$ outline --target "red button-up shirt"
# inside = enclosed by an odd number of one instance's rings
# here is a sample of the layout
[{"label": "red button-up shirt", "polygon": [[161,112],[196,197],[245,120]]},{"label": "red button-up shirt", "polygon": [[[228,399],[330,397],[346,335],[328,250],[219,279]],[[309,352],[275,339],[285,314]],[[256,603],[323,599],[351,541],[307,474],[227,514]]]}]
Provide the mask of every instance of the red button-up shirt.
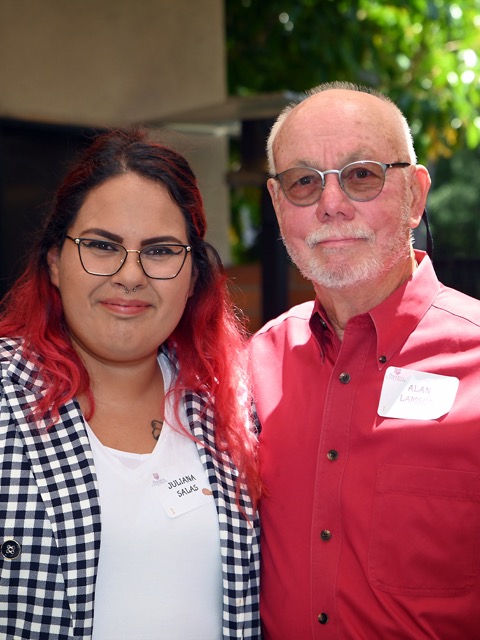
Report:
[{"label": "red button-up shirt", "polygon": [[[379,306],[350,320],[340,343],[318,302],[301,305],[266,325],[251,342],[255,402],[262,429],[260,437],[263,480],[269,492],[261,504],[262,544],[262,581],[261,606],[265,640],[377,640],[414,639],[461,640],[480,638],[480,303],[438,283],[429,259],[422,252],[416,252],[420,265],[412,277]],[[382,417],[377,413],[381,391],[388,366],[456,377],[461,381],[451,410],[441,418],[428,420]]]}]

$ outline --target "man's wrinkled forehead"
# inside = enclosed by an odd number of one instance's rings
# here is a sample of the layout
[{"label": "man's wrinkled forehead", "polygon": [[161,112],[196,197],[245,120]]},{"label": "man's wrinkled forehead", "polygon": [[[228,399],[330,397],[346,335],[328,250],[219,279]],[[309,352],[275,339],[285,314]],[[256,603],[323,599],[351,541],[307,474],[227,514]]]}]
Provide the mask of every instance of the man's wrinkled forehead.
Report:
[{"label": "man's wrinkled forehead", "polygon": [[312,96],[308,98],[294,108],[287,118],[281,130],[291,128],[306,126],[315,127],[327,134],[331,132],[336,134],[347,133],[352,134],[352,130],[345,128],[353,126],[355,131],[364,127],[375,127],[379,124],[383,124],[387,121],[391,121],[393,117],[392,105],[387,103],[372,95],[360,92],[345,90],[328,90]]},{"label": "man's wrinkled forehead", "polygon": [[[359,92],[343,90],[330,90],[312,96],[295,107],[288,116],[275,138],[273,148],[275,159],[278,163],[281,156],[293,154],[298,157],[309,156],[308,150],[319,150],[325,147],[338,150],[343,157],[352,154],[353,159],[358,159],[358,154],[381,147],[394,148],[396,135],[393,131],[398,131],[391,106],[372,95]],[[299,147],[303,148],[304,152],[300,151]]]}]

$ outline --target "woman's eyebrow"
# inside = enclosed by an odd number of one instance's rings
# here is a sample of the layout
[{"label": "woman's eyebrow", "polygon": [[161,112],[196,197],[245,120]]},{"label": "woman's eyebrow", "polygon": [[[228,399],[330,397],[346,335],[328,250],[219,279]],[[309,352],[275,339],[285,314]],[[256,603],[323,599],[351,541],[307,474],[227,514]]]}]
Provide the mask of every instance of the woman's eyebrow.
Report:
[{"label": "woman's eyebrow", "polygon": [[160,236],[149,238],[140,242],[141,246],[145,246],[153,244],[164,243],[185,244],[184,241],[174,236],[168,235]]},{"label": "woman's eyebrow", "polygon": [[[103,229],[97,228],[90,228],[83,231],[81,237],[84,237],[89,234],[92,234],[100,236],[117,243],[121,244],[124,242],[124,238],[118,235]],[[165,243],[184,244],[184,241],[175,236],[169,235],[162,235],[149,238],[141,241],[140,246],[144,247],[152,244]]]},{"label": "woman's eyebrow", "polygon": [[98,228],[88,228],[83,231],[80,237],[84,237],[88,234],[92,234],[101,236],[106,238],[114,242],[120,243],[124,240],[119,236],[106,230]]}]

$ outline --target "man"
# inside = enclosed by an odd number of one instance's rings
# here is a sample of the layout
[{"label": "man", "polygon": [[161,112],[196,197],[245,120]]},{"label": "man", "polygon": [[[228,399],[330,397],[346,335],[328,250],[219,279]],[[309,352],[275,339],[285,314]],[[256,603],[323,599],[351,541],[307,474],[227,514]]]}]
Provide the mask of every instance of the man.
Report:
[{"label": "man", "polygon": [[262,429],[260,437],[263,478],[268,494],[262,501],[262,614],[265,640],[385,640],[428,639],[447,640],[480,638],[480,302],[439,284],[427,254],[412,249],[412,231],[422,219],[430,183],[427,168],[417,164],[408,125],[395,104],[370,89],[334,82],[311,91],[306,99],[282,113],[270,134],[268,147],[271,176],[268,185],[285,245],[293,261],[314,286],[316,301],[295,307],[263,328],[251,341],[255,404]]}]

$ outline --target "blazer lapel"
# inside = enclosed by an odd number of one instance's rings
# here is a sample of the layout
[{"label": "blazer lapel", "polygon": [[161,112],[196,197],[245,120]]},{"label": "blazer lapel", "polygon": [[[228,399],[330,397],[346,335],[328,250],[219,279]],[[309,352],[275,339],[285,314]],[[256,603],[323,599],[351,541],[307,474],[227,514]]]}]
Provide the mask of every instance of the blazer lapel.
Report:
[{"label": "blazer lapel", "polygon": [[186,411],[192,433],[197,440],[197,446],[201,460],[207,472],[218,511],[224,588],[224,619],[230,627],[234,611],[237,618],[234,628],[238,629],[238,637],[242,637],[244,609],[249,585],[253,543],[255,518],[250,499],[243,485],[240,497],[240,503],[245,515],[239,511],[236,501],[237,471],[225,453],[215,453],[214,426],[213,413],[207,409],[204,399],[194,393],[186,392],[185,397]]},{"label": "blazer lapel", "polygon": [[26,417],[39,398],[41,387],[33,377],[25,383],[25,366],[19,371],[14,369],[4,387],[12,412],[13,419],[23,440],[26,452],[57,543],[66,587],[66,594],[74,620],[74,629],[83,637],[89,637],[93,623],[93,608],[94,586],[100,543],[100,511],[98,493],[93,468],[93,459],[84,423],[78,405],[73,401],[61,407],[61,421],[46,431],[42,424],[28,422]]}]

